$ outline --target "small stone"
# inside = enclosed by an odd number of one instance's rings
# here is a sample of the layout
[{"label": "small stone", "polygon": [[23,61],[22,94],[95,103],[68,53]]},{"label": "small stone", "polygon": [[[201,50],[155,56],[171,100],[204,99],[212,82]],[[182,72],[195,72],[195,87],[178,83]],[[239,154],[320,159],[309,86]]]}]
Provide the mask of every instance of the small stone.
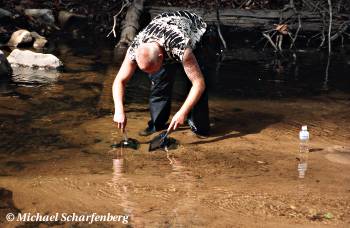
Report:
[{"label": "small stone", "polygon": [[46,38],[40,35],[36,32],[31,32],[32,37],[36,40],[35,41],[33,45],[33,47],[37,49],[41,49],[44,48],[44,47],[48,41],[47,42]]},{"label": "small stone", "polygon": [[12,34],[10,39],[7,45],[10,46],[17,47],[19,45],[23,45],[31,43],[33,39],[30,32],[24,29],[22,29],[17,31]]}]

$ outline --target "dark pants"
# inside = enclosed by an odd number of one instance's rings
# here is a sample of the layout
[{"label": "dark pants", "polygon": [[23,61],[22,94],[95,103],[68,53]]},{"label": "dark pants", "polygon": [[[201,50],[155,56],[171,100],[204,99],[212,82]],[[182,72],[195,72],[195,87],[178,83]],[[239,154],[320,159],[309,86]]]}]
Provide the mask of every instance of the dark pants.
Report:
[{"label": "dark pants", "polygon": [[[151,92],[149,101],[150,103],[150,107],[151,119],[148,124],[150,129],[155,130],[161,130],[166,128],[166,124],[169,118],[171,109],[171,105],[172,89],[174,81],[175,72],[180,68],[184,73],[182,64],[178,63],[177,64],[169,63],[163,66],[160,71],[154,74],[150,74],[149,76],[152,83],[151,88]],[[205,90],[198,101],[189,114],[188,119],[188,123],[192,131],[200,135],[208,135],[210,130],[209,115],[208,100],[207,85]],[[194,52],[195,55],[204,77],[206,82],[206,72],[205,67],[207,64],[203,60],[205,56],[201,48],[197,48]],[[191,90],[192,84],[188,77],[184,74],[187,81],[186,90],[187,93]]]}]

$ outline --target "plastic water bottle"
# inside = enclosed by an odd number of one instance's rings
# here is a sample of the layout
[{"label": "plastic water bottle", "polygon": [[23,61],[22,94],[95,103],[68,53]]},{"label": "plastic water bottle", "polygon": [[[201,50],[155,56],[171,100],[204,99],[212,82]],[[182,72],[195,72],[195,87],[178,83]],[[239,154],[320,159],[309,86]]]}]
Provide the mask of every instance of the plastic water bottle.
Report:
[{"label": "plastic water bottle", "polygon": [[299,149],[299,161],[298,166],[299,178],[303,178],[305,177],[305,173],[307,169],[307,164],[309,148],[309,133],[307,130],[307,126],[302,126],[302,128],[300,132],[299,133],[300,144]]},{"label": "plastic water bottle", "polygon": [[307,129],[307,127],[305,124],[303,127],[302,125],[301,131],[299,133],[300,144],[299,151],[301,153],[308,153],[309,151],[309,133]]}]

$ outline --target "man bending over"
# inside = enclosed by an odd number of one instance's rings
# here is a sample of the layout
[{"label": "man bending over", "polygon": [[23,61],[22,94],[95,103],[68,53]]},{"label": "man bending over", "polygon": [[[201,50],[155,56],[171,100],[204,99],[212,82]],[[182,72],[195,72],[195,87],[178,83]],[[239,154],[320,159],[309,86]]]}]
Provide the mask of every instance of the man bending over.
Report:
[{"label": "man bending over", "polygon": [[[140,135],[146,136],[162,129],[175,130],[187,120],[187,122],[194,133],[198,135],[205,136],[209,135],[209,121],[208,98],[204,77],[197,61],[205,57],[199,53],[200,49],[200,41],[206,30],[207,25],[200,17],[193,13],[186,11],[179,11],[175,12],[163,13],[154,18],[134,39],[127,51],[126,56],[114,81],[113,86],[113,95],[115,110],[113,121],[117,123],[118,128],[124,129],[127,123],[127,119],[124,111],[123,100],[126,84],[133,74],[137,66],[148,74],[152,83],[151,88],[151,92],[149,101],[151,118],[146,129],[140,132]],[[183,69],[188,79],[188,85],[184,90],[188,91],[187,99],[173,117],[169,125],[166,125],[170,115],[172,87],[174,79],[174,72],[179,65]],[[175,62],[181,64],[173,64]]]}]

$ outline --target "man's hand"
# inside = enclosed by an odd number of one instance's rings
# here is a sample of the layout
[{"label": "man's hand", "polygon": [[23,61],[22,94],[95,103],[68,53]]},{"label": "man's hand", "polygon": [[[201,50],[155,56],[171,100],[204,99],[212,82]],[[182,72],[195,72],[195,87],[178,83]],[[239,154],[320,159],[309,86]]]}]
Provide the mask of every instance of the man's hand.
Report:
[{"label": "man's hand", "polygon": [[126,126],[127,122],[127,116],[126,118],[125,113],[115,113],[113,119],[114,122],[117,123],[117,127],[120,129],[124,130]]},{"label": "man's hand", "polygon": [[178,125],[182,125],[185,121],[186,117],[186,114],[180,111],[178,111],[173,117],[171,122],[168,128],[168,132],[171,131],[175,130],[180,126]]},{"label": "man's hand", "polygon": [[188,114],[196,103],[197,103],[201,96],[205,88],[205,84],[203,76],[196,59],[190,48],[187,48],[184,53],[183,62],[183,66],[186,74],[192,84],[192,87],[184,103],[178,112],[174,116],[169,126],[168,130],[176,130],[179,125],[183,124]]}]

